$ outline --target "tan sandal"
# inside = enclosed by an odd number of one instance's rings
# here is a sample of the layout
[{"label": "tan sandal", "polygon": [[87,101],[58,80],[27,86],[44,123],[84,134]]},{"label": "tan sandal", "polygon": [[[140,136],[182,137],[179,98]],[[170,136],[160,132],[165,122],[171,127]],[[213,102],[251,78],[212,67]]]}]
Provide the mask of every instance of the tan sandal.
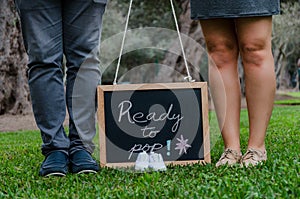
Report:
[{"label": "tan sandal", "polygon": [[217,163],[216,162],[216,167],[217,167],[225,165],[229,165],[229,166],[240,163],[240,161],[242,157],[242,156],[241,152],[238,152],[234,150],[228,148],[226,149],[225,150],[221,156],[221,157]]},{"label": "tan sandal", "polygon": [[251,165],[254,166],[258,165],[258,164],[263,162],[267,160],[267,154],[266,150],[264,151],[256,150],[258,149],[249,148],[242,158],[242,164],[247,167]]}]

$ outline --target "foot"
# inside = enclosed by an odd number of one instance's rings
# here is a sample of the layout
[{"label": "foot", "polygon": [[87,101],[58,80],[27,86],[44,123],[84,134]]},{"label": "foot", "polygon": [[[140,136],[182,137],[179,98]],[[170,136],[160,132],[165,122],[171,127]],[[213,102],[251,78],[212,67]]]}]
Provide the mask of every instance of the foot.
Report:
[{"label": "foot", "polygon": [[161,154],[156,154],[158,153],[151,152],[149,158],[149,168],[155,171],[166,171],[166,167],[165,165],[162,157]]},{"label": "foot", "polygon": [[140,171],[146,171],[144,170],[148,169],[149,165],[149,156],[145,151],[143,152],[138,154],[137,161],[136,159],[135,166],[135,170]]},{"label": "foot", "polygon": [[246,166],[247,167],[251,165],[254,166],[258,165],[258,164],[263,162],[267,160],[267,154],[266,150],[262,151],[256,149],[250,148],[249,148],[242,158],[242,164]]},{"label": "foot", "polygon": [[71,172],[76,174],[87,173],[96,173],[99,171],[99,167],[97,163],[92,157],[90,153],[85,150],[81,149],[83,150],[79,150],[70,155],[70,170]]},{"label": "foot", "polygon": [[39,173],[39,175],[44,177],[53,176],[64,176],[67,174],[68,168],[68,162],[69,162],[67,154],[60,151],[53,151],[47,155],[41,166]]},{"label": "foot", "polygon": [[221,156],[221,157],[217,163],[216,162],[216,167],[217,167],[225,165],[229,165],[229,166],[240,163],[240,161],[242,157],[242,156],[241,152],[238,152],[234,150],[228,148],[226,149],[225,150]]}]

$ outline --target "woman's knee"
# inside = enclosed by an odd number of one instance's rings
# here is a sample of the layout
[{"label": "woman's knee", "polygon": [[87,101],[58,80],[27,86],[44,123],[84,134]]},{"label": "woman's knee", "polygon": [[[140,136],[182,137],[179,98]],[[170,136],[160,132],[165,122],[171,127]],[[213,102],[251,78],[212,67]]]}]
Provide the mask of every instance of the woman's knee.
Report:
[{"label": "woman's knee", "polygon": [[272,22],[272,17],[252,17],[247,18],[241,18],[236,20],[237,37],[238,37],[240,53],[242,57],[244,65],[248,66],[261,66],[265,59],[269,59],[272,55],[271,48]]},{"label": "woman's knee", "polygon": [[262,66],[263,63],[265,59],[269,58],[270,55],[271,57],[271,44],[265,39],[252,39],[254,40],[249,40],[245,42],[242,42],[239,47],[240,48],[240,52],[243,62],[244,65],[254,66],[258,67]]},{"label": "woman's knee", "polygon": [[218,68],[226,67],[228,65],[234,65],[233,62],[234,64],[237,60],[238,56],[238,49],[237,45],[233,41],[220,38],[215,38],[217,39],[207,40],[206,43],[208,52],[211,57],[215,63]]}]

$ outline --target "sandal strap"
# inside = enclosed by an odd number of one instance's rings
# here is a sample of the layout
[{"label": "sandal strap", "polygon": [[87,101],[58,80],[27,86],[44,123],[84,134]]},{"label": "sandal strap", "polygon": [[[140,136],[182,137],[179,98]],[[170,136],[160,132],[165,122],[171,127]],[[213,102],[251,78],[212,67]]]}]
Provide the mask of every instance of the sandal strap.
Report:
[{"label": "sandal strap", "polygon": [[243,161],[247,160],[260,161],[266,160],[267,153],[265,152],[267,151],[261,151],[256,149],[250,148],[249,148],[245,154],[242,159],[243,159]]},{"label": "sandal strap", "polygon": [[227,148],[223,153],[220,158],[217,164],[215,165],[219,166],[222,165],[227,164],[227,163],[231,165],[231,164],[240,163],[240,161],[242,157],[241,153],[231,149]]}]

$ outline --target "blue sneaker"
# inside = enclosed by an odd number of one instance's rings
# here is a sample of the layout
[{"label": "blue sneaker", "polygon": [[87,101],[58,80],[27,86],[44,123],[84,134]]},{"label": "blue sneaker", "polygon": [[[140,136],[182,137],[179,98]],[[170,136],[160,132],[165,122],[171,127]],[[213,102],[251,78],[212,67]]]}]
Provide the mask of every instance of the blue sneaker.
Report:
[{"label": "blue sneaker", "polygon": [[73,173],[79,174],[84,173],[96,173],[99,171],[99,167],[97,163],[92,157],[90,153],[85,150],[81,149],[83,150],[79,150],[70,155],[70,171]]},{"label": "blue sneaker", "polygon": [[68,159],[68,155],[60,151],[54,151],[49,154],[46,157],[41,166],[39,173],[39,175],[44,177],[53,176],[64,176],[67,174],[68,170],[68,164],[69,160]]}]

